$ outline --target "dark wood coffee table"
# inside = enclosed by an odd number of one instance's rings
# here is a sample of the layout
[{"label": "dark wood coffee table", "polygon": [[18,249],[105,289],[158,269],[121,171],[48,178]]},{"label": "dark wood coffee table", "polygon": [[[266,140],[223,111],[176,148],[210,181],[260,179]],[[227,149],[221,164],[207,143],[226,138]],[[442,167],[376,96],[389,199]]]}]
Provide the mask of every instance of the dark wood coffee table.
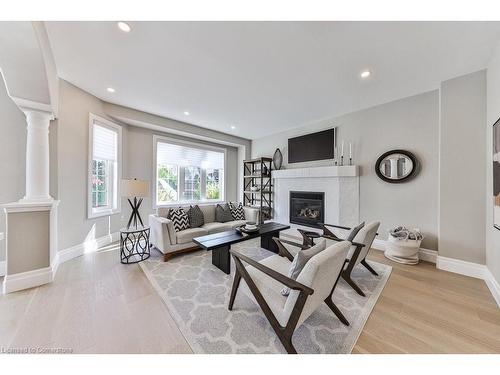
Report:
[{"label": "dark wood coffee table", "polygon": [[278,252],[277,246],[272,239],[274,237],[279,237],[279,232],[290,228],[290,226],[272,222],[261,224],[259,230],[253,233],[241,233],[235,230],[231,230],[204,236],[193,238],[193,242],[206,250],[212,250],[212,264],[220,269],[227,274],[230,274],[230,255],[229,250],[231,245],[237,243],[259,237],[261,238],[261,247],[276,253]]}]

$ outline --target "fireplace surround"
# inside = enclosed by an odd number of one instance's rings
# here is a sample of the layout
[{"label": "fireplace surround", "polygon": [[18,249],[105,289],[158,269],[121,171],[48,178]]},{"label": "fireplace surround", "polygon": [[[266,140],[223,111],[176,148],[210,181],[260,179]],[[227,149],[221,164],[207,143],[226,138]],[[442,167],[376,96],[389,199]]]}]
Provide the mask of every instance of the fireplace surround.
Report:
[{"label": "fireplace surround", "polygon": [[319,223],[324,223],[325,211],[325,192],[294,191],[290,191],[289,212],[290,213],[289,222],[295,224],[316,228],[319,228]]}]

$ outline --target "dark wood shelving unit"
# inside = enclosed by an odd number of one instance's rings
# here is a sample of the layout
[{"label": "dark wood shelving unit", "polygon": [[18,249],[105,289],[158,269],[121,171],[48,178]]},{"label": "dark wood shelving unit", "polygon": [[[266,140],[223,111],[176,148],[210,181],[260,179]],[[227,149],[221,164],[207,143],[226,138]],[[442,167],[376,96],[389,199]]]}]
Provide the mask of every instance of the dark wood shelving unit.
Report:
[{"label": "dark wood shelving unit", "polygon": [[[244,206],[256,208],[260,209],[260,221],[268,220],[272,219],[273,213],[273,188],[271,175],[272,173],[272,158],[262,157],[245,161],[243,163],[244,186],[243,187],[243,202]],[[260,190],[254,191],[250,189],[255,186],[258,186]]]}]

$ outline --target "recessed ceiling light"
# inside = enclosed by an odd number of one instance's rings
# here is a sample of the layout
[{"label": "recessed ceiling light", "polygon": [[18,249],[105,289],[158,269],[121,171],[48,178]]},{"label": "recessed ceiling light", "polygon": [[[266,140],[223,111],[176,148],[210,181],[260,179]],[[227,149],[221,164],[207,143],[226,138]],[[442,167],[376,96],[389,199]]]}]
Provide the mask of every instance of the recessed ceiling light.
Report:
[{"label": "recessed ceiling light", "polygon": [[189,116],[190,114],[190,112],[186,111],[182,112],[185,114],[183,115]]},{"label": "recessed ceiling light", "polygon": [[130,25],[125,22],[121,21],[117,23],[118,28],[124,32],[128,32],[127,33],[131,31],[131,29]]},{"label": "recessed ceiling light", "polygon": [[235,126],[231,126],[232,131],[233,130],[237,128]]},{"label": "recessed ceiling light", "polygon": [[108,87],[107,90],[108,92],[113,93],[115,92],[115,89],[111,87]]},{"label": "recessed ceiling light", "polygon": [[361,72],[360,76],[362,77],[360,78],[368,78],[371,74],[372,73],[368,70]]}]

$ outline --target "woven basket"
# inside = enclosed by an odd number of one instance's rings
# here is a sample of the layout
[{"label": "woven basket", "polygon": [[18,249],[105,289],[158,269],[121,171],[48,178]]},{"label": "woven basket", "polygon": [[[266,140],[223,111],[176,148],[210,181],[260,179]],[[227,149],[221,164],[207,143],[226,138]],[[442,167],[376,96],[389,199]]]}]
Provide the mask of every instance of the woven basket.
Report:
[{"label": "woven basket", "polygon": [[387,258],[399,263],[413,265],[418,264],[419,260],[419,251],[422,240],[399,240],[389,235],[384,254]]}]

